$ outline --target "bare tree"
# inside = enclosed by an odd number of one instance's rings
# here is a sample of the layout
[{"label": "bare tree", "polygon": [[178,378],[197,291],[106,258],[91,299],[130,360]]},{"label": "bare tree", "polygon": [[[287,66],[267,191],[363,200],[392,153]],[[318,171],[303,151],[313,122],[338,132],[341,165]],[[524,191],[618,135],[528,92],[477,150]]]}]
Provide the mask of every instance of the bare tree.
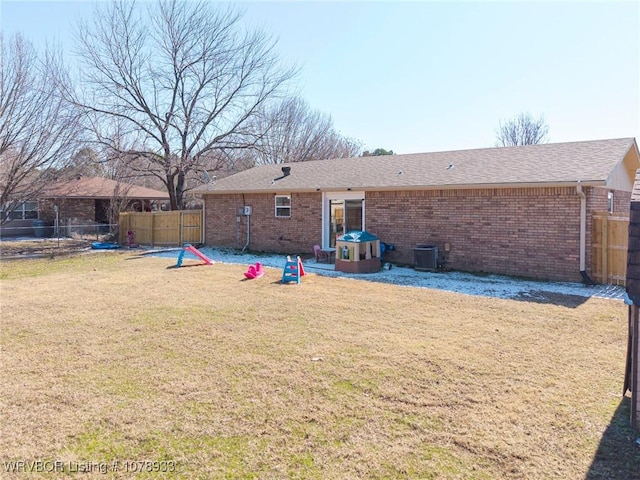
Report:
[{"label": "bare tree", "polygon": [[512,119],[500,122],[499,127],[496,132],[496,146],[501,147],[507,146],[530,145],[544,143],[548,143],[548,136],[549,128],[542,115],[535,120],[528,112],[523,112]]},{"label": "bare tree", "polygon": [[87,146],[82,146],[71,156],[70,161],[65,164],[64,169],[59,171],[60,176],[64,177],[85,176],[96,177],[105,176],[105,170],[103,167],[102,162],[97,151]]},{"label": "bare tree", "polygon": [[78,139],[77,112],[59,96],[59,81],[68,81],[59,59],[51,50],[39,55],[31,43],[18,34],[7,39],[0,32],[0,205],[2,212],[1,222],[6,221],[14,209],[26,201],[35,200],[55,172],[59,172],[70,158]]},{"label": "bare tree", "polygon": [[[188,176],[203,169],[203,158],[225,159],[225,152],[252,147],[262,134],[248,128],[251,120],[267,101],[279,95],[296,72],[282,66],[275,52],[276,41],[261,31],[243,31],[240,26],[241,14],[219,4],[204,1],[166,0],[144,4],[147,9],[143,11],[132,1],[117,0],[98,7],[92,24],[80,24],[78,32],[80,59],[83,65],[83,92],[68,92],[75,103],[84,109],[88,126],[96,133],[96,138],[107,147],[119,150],[126,146],[126,153],[140,160],[134,165],[140,175],[154,175],[162,180],[169,194],[172,210],[183,206]],[[124,127],[117,146],[108,131],[114,120]]]},{"label": "bare tree", "polygon": [[306,102],[298,97],[288,99],[266,110],[263,115],[256,117],[253,122],[253,127],[256,132],[265,132],[259,139],[253,149],[249,152],[245,152],[244,156],[250,158],[243,163],[247,166],[339,158],[353,157],[358,155],[361,149],[360,143],[352,139],[343,136],[335,131],[330,115],[323,113],[318,110],[312,110]]},{"label": "bare tree", "polygon": [[109,225],[117,225],[119,222],[120,213],[124,211],[129,207],[130,201],[128,195],[131,185],[122,181],[126,174],[128,168],[127,164],[122,157],[122,153],[114,152],[114,157],[109,160],[109,177],[117,182],[107,211],[107,217]]}]

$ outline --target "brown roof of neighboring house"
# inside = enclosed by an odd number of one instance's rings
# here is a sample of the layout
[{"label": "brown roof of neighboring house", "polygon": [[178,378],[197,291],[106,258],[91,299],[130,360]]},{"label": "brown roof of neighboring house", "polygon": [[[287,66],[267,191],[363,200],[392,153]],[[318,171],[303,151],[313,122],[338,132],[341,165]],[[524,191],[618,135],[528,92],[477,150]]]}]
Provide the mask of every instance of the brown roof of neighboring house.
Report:
[{"label": "brown roof of neighboring house", "polygon": [[43,193],[42,198],[81,198],[110,199],[116,197],[124,197],[132,199],[161,200],[168,200],[170,195],[166,192],[134,185],[100,177],[82,177],[74,179],[56,182],[48,186]]},{"label": "brown roof of neighboring house", "polygon": [[[321,191],[342,190],[400,190],[426,188],[475,188],[482,187],[574,184],[579,181],[587,185],[605,185],[615,167],[621,163],[630,149],[635,148],[637,156],[637,146],[633,138],[509,147],[504,147],[401,155],[347,158],[261,166],[252,168],[195,189],[195,193],[207,194],[224,193]],[[290,175],[283,176],[282,166],[290,167]]]}]

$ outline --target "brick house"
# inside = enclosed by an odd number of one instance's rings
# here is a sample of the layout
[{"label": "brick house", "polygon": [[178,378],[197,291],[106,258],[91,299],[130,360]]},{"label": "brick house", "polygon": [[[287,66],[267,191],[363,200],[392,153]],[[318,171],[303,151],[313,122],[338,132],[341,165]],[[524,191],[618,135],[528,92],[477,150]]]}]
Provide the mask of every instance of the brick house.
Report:
[{"label": "brick house", "polygon": [[628,344],[623,393],[631,391],[631,423],[640,430],[640,304],[640,170],[636,176],[636,178],[631,199],[629,226],[629,234],[626,289],[629,297],[633,303],[629,306],[628,325]]},{"label": "brick house", "polygon": [[312,252],[313,244],[334,247],[336,236],[350,230],[367,230],[396,249],[385,254],[385,261],[412,265],[416,245],[435,245],[448,268],[467,271],[487,272],[555,280],[581,281],[591,270],[591,225],[593,213],[607,211],[627,214],[636,169],[640,166],[640,157],[634,138],[386,156],[349,158],[255,167],[196,189],[205,199],[205,244],[291,254]]},{"label": "brick house", "polygon": [[87,177],[79,176],[74,179],[53,183],[46,188],[40,200],[40,219],[51,221],[54,217],[54,206],[58,207],[59,218],[73,218],[80,221],[100,223],[108,223],[108,212],[112,202],[123,202],[122,207],[142,211],[151,208],[152,202],[166,202],[169,198],[168,193],[161,191],[117,181],[101,177]]},{"label": "brick house", "polygon": [[24,212],[18,211],[14,217],[3,225],[1,235],[5,236],[18,235],[29,235],[33,233],[32,222],[36,219],[44,221],[46,225],[53,226],[57,218],[58,226],[109,224],[108,212],[113,204],[120,210],[137,210],[142,211],[150,207],[154,204],[168,202],[168,193],[152,189],[129,184],[101,177],[84,177],[80,176],[74,179],[55,182],[44,188],[38,200],[24,203],[23,207],[31,209]]}]

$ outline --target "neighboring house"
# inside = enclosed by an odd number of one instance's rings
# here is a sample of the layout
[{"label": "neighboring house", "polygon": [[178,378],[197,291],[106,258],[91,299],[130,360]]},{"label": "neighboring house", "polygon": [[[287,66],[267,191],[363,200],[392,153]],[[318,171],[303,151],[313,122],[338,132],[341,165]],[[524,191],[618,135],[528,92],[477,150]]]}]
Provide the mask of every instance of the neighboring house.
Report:
[{"label": "neighboring house", "polygon": [[631,391],[631,423],[640,430],[640,322],[639,318],[640,306],[640,171],[636,174],[636,179],[631,200],[630,213],[627,272],[627,278],[626,285],[627,293],[633,304],[629,306],[628,327],[628,344],[623,393]]},{"label": "neighboring house", "polygon": [[[580,281],[590,273],[592,249],[592,213],[610,211],[627,215],[636,168],[640,167],[638,147],[633,138],[608,140],[329,160],[255,167],[196,189],[205,199],[205,242],[211,246],[247,247],[253,250],[287,253],[311,252],[315,243],[325,248],[334,246],[336,236],[350,230],[367,230],[396,249],[385,253],[385,261],[413,264],[415,246],[436,245],[447,268],[559,280]],[[243,207],[251,207],[251,216],[243,215]]]},{"label": "neighboring house", "polygon": [[45,188],[38,201],[26,202],[23,207],[23,211],[12,212],[12,220],[2,225],[2,236],[33,234],[32,222],[36,219],[44,221],[46,225],[53,225],[57,221],[59,226],[109,224],[109,211],[113,206],[117,211],[124,210],[132,210],[143,211],[155,208],[169,200],[168,193],[100,177],[78,177],[74,179],[56,182]]}]

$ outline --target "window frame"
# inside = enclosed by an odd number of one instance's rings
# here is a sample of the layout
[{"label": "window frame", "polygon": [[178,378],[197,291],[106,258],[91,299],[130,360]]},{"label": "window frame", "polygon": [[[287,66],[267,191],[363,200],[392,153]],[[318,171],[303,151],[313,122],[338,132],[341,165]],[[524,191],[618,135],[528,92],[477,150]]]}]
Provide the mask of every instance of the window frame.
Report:
[{"label": "window frame", "polygon": [[[292,200],[290,194],[276,194],[274,198],[274,212],[275,218],[291,218],[292,208]],[[279,199],[288,199],[288,205],[279,205],[278,202]],[[282,214],[288,211],[288,214]]]},{"label": "window frame", "polygon": [[[9,212],[9,220],[33,220],[39,218],[39,202],[36,200],[31,200],[29,201],[25,201],[21,203]],[[4,215],[4,208],[0,208],[0,216]],[[33,207],[28,209],[27,206]]]}]

